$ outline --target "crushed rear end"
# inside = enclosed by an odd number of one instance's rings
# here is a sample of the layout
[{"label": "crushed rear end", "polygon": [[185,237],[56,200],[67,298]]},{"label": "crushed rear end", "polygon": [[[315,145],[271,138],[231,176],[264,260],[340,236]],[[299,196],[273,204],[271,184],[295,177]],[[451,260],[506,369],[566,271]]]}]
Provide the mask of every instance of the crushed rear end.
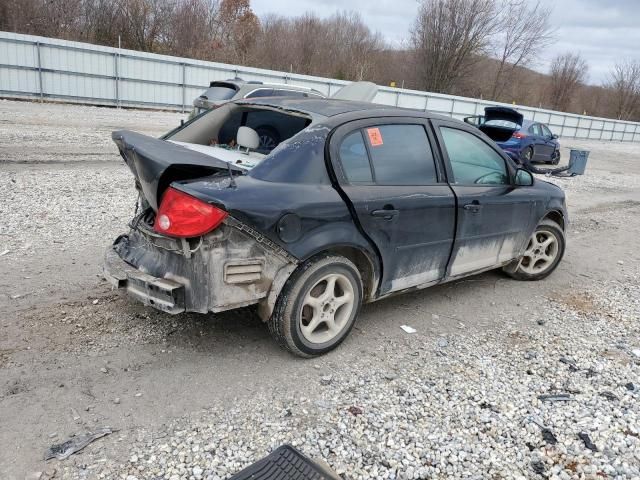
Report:
[{"label": "crushed rear end", "polygon": [[[119,236],[106,252],[104,266],[104,277],[115,287],[124,289],[133,297],[145,304],[171,314],[183,312],[218,312],[267,301],[275,302],[269,296],[274,281],[279,275],[286,279],[297,263],[296,259],[252,228],[227,214],[219,225],[204,234],[191,237],[173,237],[160,233],[154,228],[161,198],[173,182],[206,177],[213,190],[232,188],[230,166],[209,156],[160,140],[125,131],[113,133],[113,137],[123,158],[134,174],[137,188],[140,194],[135,216],[130,223],[128,232]],[[215,207],[224,210],[224,203]]]}]

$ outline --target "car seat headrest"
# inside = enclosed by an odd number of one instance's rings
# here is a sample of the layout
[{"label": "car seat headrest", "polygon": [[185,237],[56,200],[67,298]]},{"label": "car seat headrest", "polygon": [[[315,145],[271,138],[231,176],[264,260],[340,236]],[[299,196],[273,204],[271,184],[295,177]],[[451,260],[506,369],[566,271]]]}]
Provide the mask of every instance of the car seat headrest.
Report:
[{"label": "car seat headrest", "polygon": [[241,126],[238,130],[237,135],[237,142],[238,146],[247,149],[254,150],[259,147],[260,141],[258,133],[253,129],[249,127],[245,126]]}]

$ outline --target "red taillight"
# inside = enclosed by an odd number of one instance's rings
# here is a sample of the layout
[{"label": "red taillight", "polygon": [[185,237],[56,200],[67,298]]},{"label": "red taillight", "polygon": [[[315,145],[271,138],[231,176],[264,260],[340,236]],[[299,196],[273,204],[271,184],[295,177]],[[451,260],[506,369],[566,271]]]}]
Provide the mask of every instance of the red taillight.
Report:
[{"label": "red taillight", "polygon": [[521,132],[516,131],[516,132],[513,133],[512,137],[518,139],[522,139],[526,137],[527,137],[527,135]]},{"label": "red taillight", "polygon": [[209,232],[218,227],[227,216],[227,212],[206,203],[194,197],[169,187],[163,197],[155,219],[154,228],[156,232],[175,237],[196,237]]}]

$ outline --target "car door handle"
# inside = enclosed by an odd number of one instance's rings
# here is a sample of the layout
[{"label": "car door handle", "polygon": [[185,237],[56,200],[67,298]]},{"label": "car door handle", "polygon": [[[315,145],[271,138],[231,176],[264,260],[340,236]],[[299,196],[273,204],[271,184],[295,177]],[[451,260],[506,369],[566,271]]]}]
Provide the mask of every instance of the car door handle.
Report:
[{"label": "car door handle", "polygon": [[391,220],[391,219],[399,214],[399,211],[394,209],[382,209],[378,210],[375,210],[369,213],[373,216],[376,217],[381,217],[387,220]]},{"label": "car door handle", "polygon": [[473,213],[478,213],[482,207],[478,202],[472,202],[472,203],[464,205],[463,208]]}]

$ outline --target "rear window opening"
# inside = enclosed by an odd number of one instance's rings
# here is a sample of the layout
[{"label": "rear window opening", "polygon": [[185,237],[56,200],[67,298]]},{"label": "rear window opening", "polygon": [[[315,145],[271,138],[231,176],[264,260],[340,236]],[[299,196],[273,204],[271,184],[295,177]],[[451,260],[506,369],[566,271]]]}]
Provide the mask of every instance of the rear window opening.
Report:
[{"label": "rear window opening", "polygon": [[208,100],[230,100],[235,95],[237,91],[237,87],[231,84],[217,83],[219,84],[213,84],[200,95],[200,99],[201,98]]},{"label": "rear window opening", "polygon": [[186,147],[232,163],[244,168],[252,168],[280,144],[305,129],[311,122],[311,118],[301,113],[287,112],[264,106],[252,106],[230,103],[201,115],[177,130],[167,135],[164,139],[180,144]]}]

